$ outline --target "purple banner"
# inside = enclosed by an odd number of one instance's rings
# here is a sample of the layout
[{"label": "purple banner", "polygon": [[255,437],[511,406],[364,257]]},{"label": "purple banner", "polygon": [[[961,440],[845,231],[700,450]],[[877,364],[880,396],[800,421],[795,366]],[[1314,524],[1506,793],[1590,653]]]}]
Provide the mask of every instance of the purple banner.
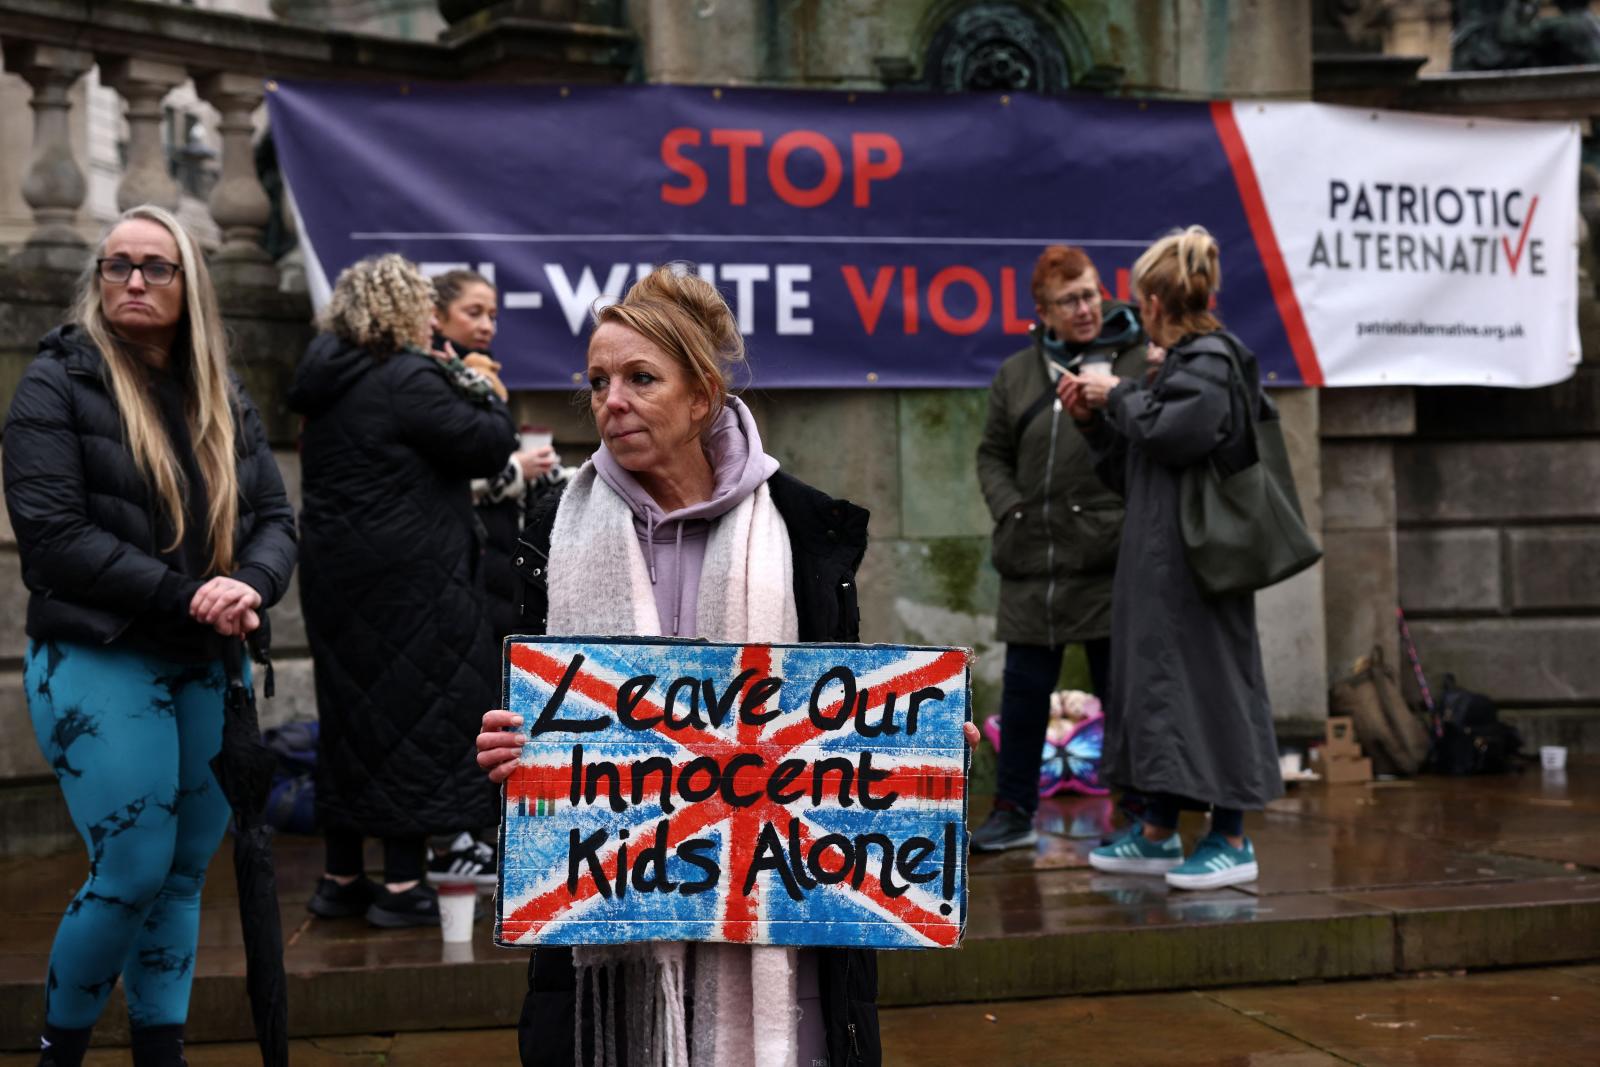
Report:
[{"label": "purple banner", "polygon": [[975,387],[987,385],[1000,360],[1026,343],[1032,265],[1046,243],[1078,244],[1090,253],[1110,296],[1127,298],[1127,268],[1152,239],[1177,226],[1200,222],[1216,234],[1223,250],[1222,313],[1278,385],[1302,382],[1211,106],[1203,104],[977,95],[858,94],[647,86],[595,88],[278,83],[267,96],[280,160],[300,213],[317,299],[344,266],[368,254],[397,250],[433,271],[464,265],[493,274],[502,306],[495,353],[513,387],[566,389],[582,378],[584,341],[594,301],[619,298],[640,272],[665,261],[684,261],[714,280],[731,301],[747,339],[754,384],[763,387]]}]

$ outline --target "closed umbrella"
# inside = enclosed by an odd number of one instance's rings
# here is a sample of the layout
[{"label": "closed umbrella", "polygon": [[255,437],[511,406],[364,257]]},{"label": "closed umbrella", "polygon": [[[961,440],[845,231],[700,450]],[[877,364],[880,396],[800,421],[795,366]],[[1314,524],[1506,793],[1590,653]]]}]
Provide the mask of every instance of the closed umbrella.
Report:
[{"label": "closed umbrella", "polygon": [[264,1067],[288,1067],[287,993],[282,950],[283,940],[272,852],[271,832],[262,819],[277,759],[261,741],[253,691],[243,682],[243,643],[229,639],[225,644],[224,664],[228,681],[224,701],[225,716],[221,748],[210,764],[235,815],[234,862],[240,918],[247,965],[247,989]]}]

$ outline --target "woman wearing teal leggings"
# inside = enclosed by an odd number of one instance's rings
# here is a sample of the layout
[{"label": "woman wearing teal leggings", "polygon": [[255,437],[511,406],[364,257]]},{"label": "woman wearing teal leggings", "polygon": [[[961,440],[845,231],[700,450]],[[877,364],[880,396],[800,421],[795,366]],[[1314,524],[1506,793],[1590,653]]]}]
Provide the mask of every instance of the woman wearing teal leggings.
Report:
[{"label": "woman wearing teal leggings", "polygon": [[111,990],[123,980],[137,1067],[182,1065],[182,1040],[196,958],[200,896],[206,868],[224,833],[230,811],[208,764],[220,747],[225,683],[221,660],[225,643],[251,635],[287,586],[295,555],[294,520],[258,414],[230,372],[215,293],[194,242],[170,213],[147,205],[127,212],[109,232],[85,274],[71,323],[47,334],[16,392],[4,430],[3,485],[28,589],[26,693],[36,736],[88,851],[87,881],[65,905],[44,980],[45,1023],[40,1064],[78,1065]]}]

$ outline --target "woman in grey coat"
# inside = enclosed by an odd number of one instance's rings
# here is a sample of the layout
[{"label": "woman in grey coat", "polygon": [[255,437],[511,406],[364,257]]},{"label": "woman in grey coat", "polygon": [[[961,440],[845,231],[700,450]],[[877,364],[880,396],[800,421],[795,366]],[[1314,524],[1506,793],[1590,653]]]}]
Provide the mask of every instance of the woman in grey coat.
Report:
[{"label": "woman in grey coat", "polygon": [[[1189,566],[1179,525],[1179,491],[1183,472],[1249,430],[1244,418],[1235,418],[1233,372],[1226,358],[1193,348],[1198,337],[1225,331],[1208,308],[1221,280],[1217,244],[1204,228],[1195,225],[1159,240],[1137,260],[1132,274],[1146,330],[1168,353],[1145,383],[1093,372],[1069,376],[1060,384],[1061,397],[1091,445],[1101,477],[1125,496],[1126,514],[1113,593],[1113,675],[1119,679],[1106,720],[1105,763],[1110,780],[1150,796],[1144,820],[1121,838],[1090,853],[1096,869],[1129,873],[1163,873],[1174,888],[1208,889],[1254,881],[1259,873],[1254,849],[1242,830],[1243,811],[1260,809],[1283,792],[1251,594],[1209,597],[1202,593]],[[1211,829],[1185,860],[1176,829],[1181,808],[1211,808]],[[1255,356],[1225,332],[1238,356],[1249,400],[1263,404]]]}]

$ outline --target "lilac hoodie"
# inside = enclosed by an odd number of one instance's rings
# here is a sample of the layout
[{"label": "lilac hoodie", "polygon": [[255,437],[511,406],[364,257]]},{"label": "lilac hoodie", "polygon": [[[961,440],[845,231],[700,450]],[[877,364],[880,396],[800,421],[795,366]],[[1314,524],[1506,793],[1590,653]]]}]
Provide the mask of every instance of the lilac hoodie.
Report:
[{"label": "lilac hoodie", "polygon": [[729,397],[711,427],[701,436],[702,445],[713,466],[715,481],[711,499],[666,514],[630,473],[621,467],[604,444],[591,456],[599,476],[629,504],[651,579],[663,636],[695,636],[699,584],[710,529],[713,521],[736,507],[779,469],[778,461],[765,453],[750,410],[736,397]]}]

